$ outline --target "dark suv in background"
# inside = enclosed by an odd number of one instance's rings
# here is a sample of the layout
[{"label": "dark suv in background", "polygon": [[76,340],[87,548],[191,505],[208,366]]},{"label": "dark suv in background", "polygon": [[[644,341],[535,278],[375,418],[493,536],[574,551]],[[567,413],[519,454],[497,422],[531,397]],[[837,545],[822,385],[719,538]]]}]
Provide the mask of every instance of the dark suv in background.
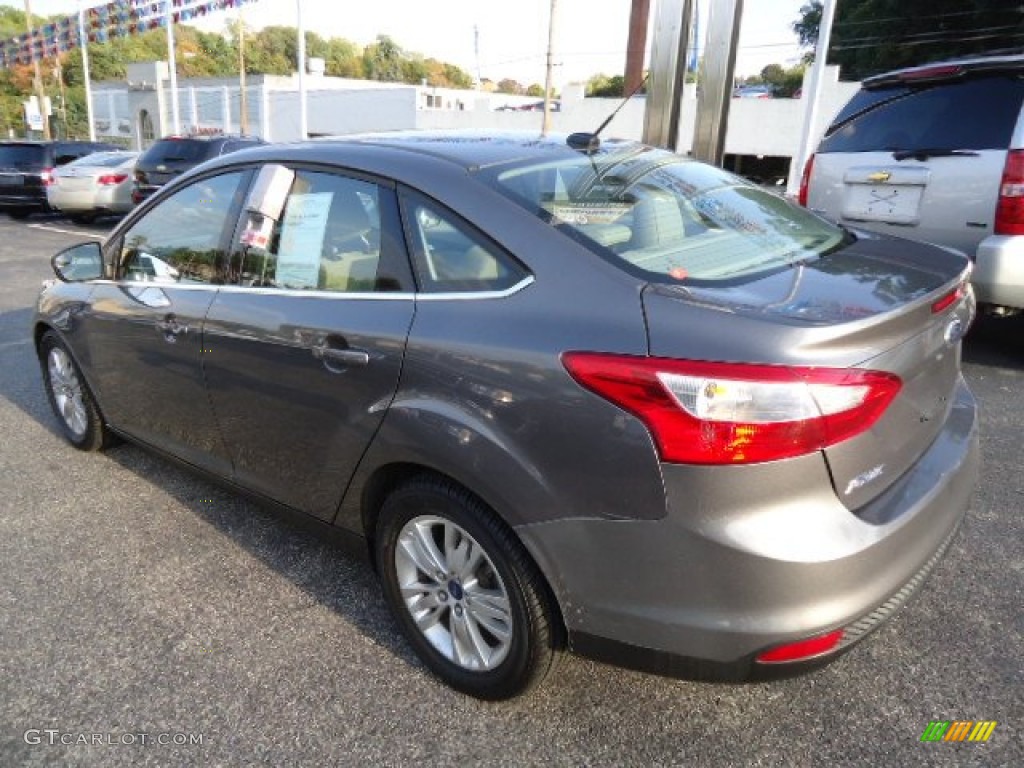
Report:
[{"label": "dark suv in background", "polygon": [[186,135],[166,137],[157,141],[141,155],[135,166],[135,184],[132,195],[133,203],[139,204],[166,183],[177,176],[207,160],[242,149],[266,143],[258,137],[231,135]]},{"label": "dark suv in background", "polygon": [[47,187],[53,183],[53,169],[95,152],[122,149],[116,145],[84,141],[38,141],[22,140],[0,142],[0,209],[14,218],[26,218],[31,212],[51,210],[47,200]]}]

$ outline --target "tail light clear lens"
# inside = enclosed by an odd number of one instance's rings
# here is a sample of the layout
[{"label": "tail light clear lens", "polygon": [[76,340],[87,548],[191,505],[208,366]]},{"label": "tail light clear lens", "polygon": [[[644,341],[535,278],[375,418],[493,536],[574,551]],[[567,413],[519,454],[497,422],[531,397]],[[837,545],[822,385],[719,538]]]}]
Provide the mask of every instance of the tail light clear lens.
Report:
[{"label": "tail light clear lens", "polygon": [[53,173],[54,169],[52,168],[46,168],[42,170],[40,175],[43,186],[50,186],[56,183],[56,180]]},{"label": "tail light clear lens", "polygon": [[129,178],[127,174],[107,174],[99,177],[97,181],[100,186],[110,186],[120,184]]},{"label": "tail light clear lens", "polygon": [[699,464],[738,464],[771,461],[807,454],[835,444],[868,430],[888,407],[903,385],[898,377],[890,373],[857,369],[831,369],[738,364],[574,352],[563,354],[563,365],[581,385],[638,417],[651,432],[663,462]]},{"label": "tail light clear lens", "polygon": [[995,215],[994,232],[1001,235],[1024,235],[1024,150],[1012,150],[1008,152],[1000,185],[1000,191]]}]

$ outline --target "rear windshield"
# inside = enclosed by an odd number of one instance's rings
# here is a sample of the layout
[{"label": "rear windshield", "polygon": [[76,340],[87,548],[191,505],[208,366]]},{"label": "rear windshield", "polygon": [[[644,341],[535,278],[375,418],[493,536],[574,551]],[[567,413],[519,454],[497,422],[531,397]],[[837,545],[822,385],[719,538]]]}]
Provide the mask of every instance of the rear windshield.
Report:
[{"label": "rear windshield", "polygon": [[0,167],[39,167],[44,165],[45,152],[44,147],[37,145],[0,145]]},{"label": "rear windshield", "polygon": [[123,152],[97,152],[81,158],[71,164],[78,166],[103,167],[116,167],[130,161],[135,157],[135,153]]},{"label": "rear windshield", "polygon": [[184,162],[200,162],[212,154],[212,143],[186,139],[160,140],[147,150],[142,159],[147,163],[154,164]]},{"label": "rear windshield", "polygon": [[719,169],[639,144],[590,156],[582,154],[557,161],[487,169],[480,175],[505,195],[567,235],[630,272],[649,280],[674,283],[689,281],[697,283],[739,279],[816,258],[845,242],[844,231],[775,195]]},{"label": "rear windshield", "polygon": [[829,129],[820,147],[819,152],[852,152],[937,149],[1007,149],[1024,100],[1024,80],[1010,74],[934,85],[915,89],[902,86],[859,92],[840,113]]}]

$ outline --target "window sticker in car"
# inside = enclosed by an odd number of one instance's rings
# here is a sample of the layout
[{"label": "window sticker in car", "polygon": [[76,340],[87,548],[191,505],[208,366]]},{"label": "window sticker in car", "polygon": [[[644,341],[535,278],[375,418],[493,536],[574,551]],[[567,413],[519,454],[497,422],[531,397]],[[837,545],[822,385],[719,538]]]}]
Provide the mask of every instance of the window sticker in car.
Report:
[{"label": "window sticker in car", "polygon": [[329,212],[333,196],[332,192],[293,194],[289,199],[284,217],[278,254],[276,281],[279,287],[298,288],[317,288],[320,266]]}]

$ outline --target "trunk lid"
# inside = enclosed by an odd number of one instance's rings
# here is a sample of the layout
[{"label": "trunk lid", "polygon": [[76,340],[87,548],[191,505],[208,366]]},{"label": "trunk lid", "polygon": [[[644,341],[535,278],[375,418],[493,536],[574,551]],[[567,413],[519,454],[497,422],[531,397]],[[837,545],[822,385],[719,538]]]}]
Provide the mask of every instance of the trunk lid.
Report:
[{"label": "trunk lid", "polygon": [[651,355],[715,361],[840,368],[853,367],[890,372],[900,377],[903,387],[884,414],[870,429],[824,450],[837,496],[854,511],[881,493],[917,461],[939,433],[949,413],[960,372],[960,339],[974,315],[973,297],[968,290],[937,312],[933,305],[965,282],[970,263],[957,252],[861,232],[854,244],[814,261],[728,285],[694,286],[651,284],[643,292]]}]

